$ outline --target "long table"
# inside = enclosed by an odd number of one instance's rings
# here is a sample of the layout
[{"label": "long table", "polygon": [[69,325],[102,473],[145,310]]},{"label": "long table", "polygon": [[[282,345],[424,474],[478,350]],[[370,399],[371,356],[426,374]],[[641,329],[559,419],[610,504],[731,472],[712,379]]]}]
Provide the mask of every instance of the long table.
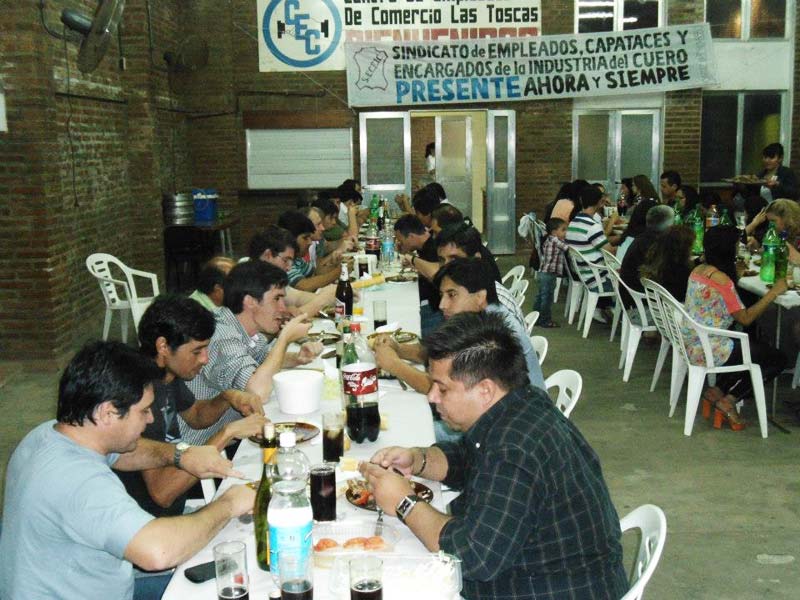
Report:
[{"label": "long table", "polygon": [[[410,446],[427,446],[435,442],[431,412],[425,397],[414,392],[401,390],[397,382],[380,380],[379,405],[381,414],[388,422],[388,429],[381,432],[377,441],[353,445],[344,455],[367,461],[379,448],[391,445]],[[203,550],[177,568],[163,597],[165,600],[210,599],[217,597],[214,579],[201,584],[193,584],[183,575],[186,568],[213,560],[212,547],[222,541],[241,540],[247,544],[248,571],[250,576],[250,598],[266,598],[274,586],[270,574],[260,570],[256,563],[253,523],[233,518]],[[406,330],[420,332],[417,285],[413,283],[388,284],[361,292],[367,324],[371,327],[372,300],[387,300],[388,322],[396,321]],[[303,421],[321,428],[321,413],[341,409],[341,401],[336,393],[330,393],[330,382],[319,410],[309,415],[296,416],[281,413],[275,399],[271,398],[265,406],[266,415],[274,422],[291,421]],[[247,440],[243,440],[234,458],[234,466],[252,480],[259,480],[261,471],[261,455],[259,446]],[[399,535],[394,551],[399,554],[421,555],[427,552],[419,540],[394,517],[384,516],[385,523]],[[341,495],[337,500],[337,522],[375,524],[376,514],[352,505]],[[332,597],[329,590],[327,569],[315,568],[314,575],[315,598],[324,600]],[[298,446],[308,457],[312,464],[322,462],[321,434],[315,438]],[[422,480],[434,493],[433,505],[440,509],[444,508],[440,483]],[[346,478],[358,476],[356,472],[342,472],[337,468],[337,489]],[[228,478],[220,486],[217,494],[242,481]],[[311,367],[324,366],[330,374],[331,363],[324,364],[312,363]]]}]

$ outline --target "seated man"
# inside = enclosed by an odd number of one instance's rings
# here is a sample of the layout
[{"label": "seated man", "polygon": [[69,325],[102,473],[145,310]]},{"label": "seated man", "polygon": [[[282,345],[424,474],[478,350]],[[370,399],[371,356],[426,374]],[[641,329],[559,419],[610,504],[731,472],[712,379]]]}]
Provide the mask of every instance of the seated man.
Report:
[{"label": "seated man", "polygon": [[213,447],[193,447],[182,453],[173,445],[140,439],[141,433],[152,420],[153,384],[163,375],[153,361],[119,342],[93,342],[77,353],[63,372],[59,384],[57,419],[43,423],[27,434],[12,455],[6,475],[3,527],[0,537],[0,598],[11,600],[26,598],[82,599],[96,597],[130,600],[134,593],[133,564],[148,570],[162,570],[175,566],[197,553],[233,518],[252,511],[256,492],[245,485],[235,485],[199,512],[191,515],[155,518],[137,505],[111,470],[143,470],[173,465],[198,477],[238,475]]},{"label": "seated man", "polygon": [[302,291],[313,291],[332,283],[338,279],[340,272],[339,266],[320,272],[316,272],[313,264],[306,257],[312,244],[316,229],[312,221],[304,214],[295,210],[290,210],[281,215],[278,222],[278,226],[289,231],[294,236],[296,252],[292,265],[288,272],[288,284]]},{"label": "seated man", "polygon": [[205,308],[210,311],[215,312],[217,308],[223,305],[223,282],[225,277],[236,263],[233,259],[223,256],[218,256],[209,260],[203,267],[198,275],[197,288],[189,297],[199,303]]},{"label": "seated man", "polygon": [[436,191],[426,186],[415,193],[412,200],[413,214],[427,227],[431,227],[432,212],[442,203]]},{"label": "seated man", "polygon": [[451,204],[442,202],[431,214],[431,230],[437,235],[446,227],[459,224],[464,221],[464,217],[460,210]]},{"label": "seated man", "polygon": [[[465,433],[456,443],[439,443],[428,448],[385,447],[359,467],[374,491],[376,502],[388,515],[396,515],[432,552],[443,551],[462,559],[463,597],[470,600],[590,598],[619,599],[628,589],[624,567],[619,520],[605,483],[598,457],[573,423],[564,417],[544,391],[530,387],[525,376],[525,363],[520,345],[499,314],[463,313],[453,317],[424,340],[433,386],[428,395],[448,424]],[[417,499],[407,478],[412,474],[443,483],[462,492],[449,506],[451,514],[446,514]]]},{"label": "seated man", "polygon": [[[312,204],[313,207],[319,210],[322,217],[323,237],[325,250],[324,254],[341,247],[345,252],[357,246],[357,236],[345,235],[344,231],[340,229],[337,218],[339,210],[337,204],[329,197],[319,196]],[[329,237],[328,231],[334,231],[333,235]],[[337,234],[336,232],[338,228],[341,231]]]},{"label": "seated man", "polygon": [[[145,312],[138,326],[140,352],[151,359],[164,373],[163,379],[153,383],[154,400],[151,409],[154,418],[141,435],[145,438],[162,442],[177,443],[181,441],[177,414],[193,429],[202,429],[214,424],[229,407],[246,417],[228,424],[206,442],[222,451],[230,441],[258,434],[266,422],[260,397],[253,394],[237,390],[227,390],[210,400],[196,401],[185,382],[192,380],[208,361],[207,347],[216,327],[213,314],[191,299],[175,295],[164,295],[156,298]],[[128,492],[142,508],[155,516],[182,515],[188,490],[198,482],[196,478],[171,466],[143,471],[117,472]]]},{"label": "seated man", "polygon": [[[298,354],[286,354],[290,343],[306,335],[310,327],[304,314],[294,318],[284,324],[286,273],[270,264],[259,261],[246,261],[233,268],[224,282],[225,306],[220,308],[216,317],[217,325],[208,348],[208,362],[196,377],[186,384],[198,400],[211,399],[231,388],[255,393],[265,403],[272,389],[272,376],[282,368],[309,362],[321,351],[322,345],[318,342],[303,344]],[[197,430],[192,428],[179,416],[180,436],[187,442],[193,444],[204,443],[229,423],[241,418],[241,414],[230,407],[211,427]],[[271,344],[264,335],[277,336]]]},{"label": "seated man", "polygon": [[340,244],[326,244],[323,234],[325,230],[324,222],[324,216],[321,210],[315,207],[311,206],[300,211],[306,215],[315,227],[315,232],[312,236],[312,243],[309,249],[309,258],[316,272],[320,272],[334,268],[339,268],[342,261],[343,254],[351,248],[349,238],[344,238]]},{"label": "seated man", "polygon": [[420,276],[418,280],[418,287],[420,302],[420,309],[421,331],[423,336],[433,330],[442,322],[443,318],[438,308],[439,300],[438,292],[433,284],[434,277],[439,268],[435,237],[431,233],[416,216],[408,214],[402,216],[395,222],[394,227],[396,246],[398,252],[407,256],[403,260],[416,268]]},{"label": "seated man", "polygon": [[[644,263],[647,253],[659,236],[672,226],[675,214],[671,206],[663,204],[652,207],[646,214],[646,227],[645,231],[636,236],[624,256],[620,270],[620,277],[628,286],[637,291],[644,291],[640,281],[640,268]],[[633,301],[626,289],[620,285],[620,295],[624,304],[628,307],[632,305]]]},{"label": "seated man", "polygon": [[[274,225],[270,225],[263,231],[253,236],[250,242],[248,252],[249,260],[261,260],[288,272],[295,258],[296,246],[293,236],[286,230]],[[303,313],[310,315],[315,315],[321,310],[335,302],[335,283],[321,288],[316,293],[301,291],[287,285],[286,290],[285,303],[291,313],[295,315]]]},{"label": "seated man", "polygon": [[[500,315],[511,329],[523,351],[529,383],[536,388],[545,389],[543,374],[536,354],[523,323],[519,322],[498,300],[491,269],[485,260],[478,258],[457,258],[443,266],[437,274],[435,281],[441,293],[440,307],[446,320],[463,312],[485,312]],[[379,336],[375,342],[376,361],[382,369],[405,381],[420,393],[427,394],[432,384],[429,375],[417,369],[404,361],[409,360],[424,364],[426,357],[423,346],[419,344],[398,344],[388,336]]]}]

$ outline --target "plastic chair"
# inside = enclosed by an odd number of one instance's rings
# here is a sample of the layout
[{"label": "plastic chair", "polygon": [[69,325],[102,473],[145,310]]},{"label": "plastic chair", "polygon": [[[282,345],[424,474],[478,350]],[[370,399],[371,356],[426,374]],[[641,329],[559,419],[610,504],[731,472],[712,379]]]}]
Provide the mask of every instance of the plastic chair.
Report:
[{"label": "plastic chair", "polygon": [[[662,306],[662,314],[669,333],[670,340],[673,345],[673,363],[670,399],[670,418],[674,414],[680,390],[688,370],[687,403],[684,428],[684,435],[691,435],[704,381],[709,374],[748,371],[750,375],[757,409],[762,437],[766,438],[768,434],[765,394],[760,366],[751,361],[749,341],[746,333],[709,327],[696,322],[686,311],[682,305],[665,288],[650,280],[642,280],[647,286],[655,291]],[[712,335],[740,341],[743,362],[735,365],[715,365],[709,338]],[[698,338],[704,352],[704,360],[702,364],[694,364],[690,361],[688,351],[689,345],[697,343],[687,338],[683,331],[689,331]]]},{"label": "plastic chair", "polygon": [[[604,248],[601,248],[601,252],[603,256],[606,265],[611,271],[619,272],[622,265],[620,260],[613,254]],[[614,305],[613,318],[609,341],[613,341],[620,321],[621,310],[621,304]],[[621,349],[624,347],[621,339]]]},{"label": "plastic chair", "polygon": [[[619,309],[622,314],[623,323],[622,332],[622,349],[618,368],[624,368],[623,375],[623,381],[628,382],[640,340],[643,332],[654,332],[658,329],[651,321],[645,307],[647,302],[645,294],[632,289],[622,280],[618,272],[613,269],[608,269],[613,281]],[[626,308],[623,304],[622,296],[620,292],[622,288],[626,290],[634,302],[633,306]]]},{"label": "plastic chair", "polygon": [[520,308],[523,304],[525,299],[525,294],[529,286],[529,281],[525,279],[521,279],[513,285],[510,290],[517,304]]},{"label": "plastic chair", "polygon": [[571,247],[568,250],[568,256],[583,289],[583,299],[581,303],[581,311],[577,326],[583,329],[582,337],[587,338],[598,300],[603,297],[614,297],[615,291],[604,291],[603,284],[603,274],[609,271],[608,267],[586,261],[575,248]]},{"label": "plastic chair", "polygon": [[542,336],[530,336],[531,343],[537,355],[540,366],[542,365],[548,352],[549,344],[548,340]]},{"label": "plastic chair", "polygon": [[792,384],[791,385],[792,389],[796,389],[800,384],[800,351],[798,354],[793,374]]},{"label": "plastic chair", "polygon": [[[140,319],[147,307],[159,293],[158,281],[156,274],[130,268],[112,255],[103,253],[95,253],[88,256],[86,260],[87,269],[97,279],[106,304],[106,309],[103,332],[103,339],[107,341],[112,317],[112,311],[121,311],[121,330],[123,342],[127,342],[128,320],[128,312],[132,314],[134,327],[137,330]],[[136,283],[134,277],[148,279],[152,288],[152,296],[140,296],[137,291]],[[121,271],[124,279],[117,279],[112,276],[112,266]]]},{"label": "plastic chair", "polygon": [[565,369],[554,373],[545,380],[545,386],[548,392],[554,387],[558,387],[558,395],[555,401],[556,406],[561,410],[565,417],[569,418],[571,413],[578,401],[580,397],[582,389],[582,377],[577,371]]},{"label": "plastic chair", "polygon": [[529,336],[532,335],[533,328],[538,319],[540,315],[539,311],[531,311],[524,317],[524,321],[526,326],[527,333]]},{"label": "plastic chair", "polygon": [[[658,298],[658,290],[652,284],[656,283],[648,279],[641,279],[645,294],[651,319],[661,336],[661,342],[658,356],[650,388],[650,392],[654,391],[661,373],[667,355],[667,351],[673,348],[670,340],[668,328],[663,317],[663,308]],[[674,356],[673,361],[680,359]]]},{"label": "plastic chair", "polygon": [[[509,270],[502,278],[501,281],[507,287],[512,288],[520,280],[524,277],[525,273],[525,267],[521,265],[517,265]],[[512,280],[510,285],[506,285],[506,281],[510,279]]]},{"label": "plastic chair", "polygon": [[666,518],[662,509],[654,505],[646,504],[636,508],[620,520],[620,527],[623,533],[633,529],[641,529],[641,539],[637,556],[630,579],[630,589],[620,600],[639,600],[643,597],[644,591],[658,564],[664,549],[667,532]]}]

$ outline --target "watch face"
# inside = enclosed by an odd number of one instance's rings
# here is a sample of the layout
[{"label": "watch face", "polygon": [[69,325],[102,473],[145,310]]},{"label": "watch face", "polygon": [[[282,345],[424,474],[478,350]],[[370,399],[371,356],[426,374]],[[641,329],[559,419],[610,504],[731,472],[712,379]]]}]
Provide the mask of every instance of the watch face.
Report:
[{"label": "watch face", "polygon": [[176,445],[176,449],[182,452],[187,450],[190,448],[190,444],[186,442],[180,442]]}]

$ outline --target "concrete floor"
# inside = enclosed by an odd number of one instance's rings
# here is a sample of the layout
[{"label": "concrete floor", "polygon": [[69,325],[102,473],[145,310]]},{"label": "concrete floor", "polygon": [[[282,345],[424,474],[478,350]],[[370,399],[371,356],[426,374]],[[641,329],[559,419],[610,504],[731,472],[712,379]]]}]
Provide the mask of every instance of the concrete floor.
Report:
[{"label": "concrete floor", "polygon": [[[782,412],[780,398],[800,397],[800,391],[789,389],[790,376],[782,377],[779,388],[778,418],[788,426],[789,435],[770,427],[768,440],[761,439],[757,425],[740,432],[716,431],[698,415],[692,437],[683,436],[684,399],[672,419],[668,418],[669,365],[665,369],[654,393],[648,391],[658,347],[641,344],[629,383],[623,383],[616,365],[619,358],[618,341],[608,343],[609,327],[595,323],[586,341],[562,320],[563,303],[553,311],[563,328],[536,331],[547,337],[551,345],[543,367],[546,376],[561,368],[576,368],[584,377],[584,392],[571,417],[600,456],[611,493],[620,517],[644,502],[656,504],[665,511],[669,525],[665,552],[647,591],[647,600],[800,598],[800,570],[797,558],[800,553],[800,428],[792,415]],[[12,372],[0,390],[0,408],[5,418],[0,422],[0,475],[4,481],[6,463],[16,444],[33,426],[55,414],[57,372]],[[638,541],[635,535],[625,535],[626,566],[630,567]],[[536,284],[533,280],[524,309],[529,311]],[[516,261],[510,257],[500,260],[503,273]],[[746,406],[746,418],[755,423],[755,409]]]}]

